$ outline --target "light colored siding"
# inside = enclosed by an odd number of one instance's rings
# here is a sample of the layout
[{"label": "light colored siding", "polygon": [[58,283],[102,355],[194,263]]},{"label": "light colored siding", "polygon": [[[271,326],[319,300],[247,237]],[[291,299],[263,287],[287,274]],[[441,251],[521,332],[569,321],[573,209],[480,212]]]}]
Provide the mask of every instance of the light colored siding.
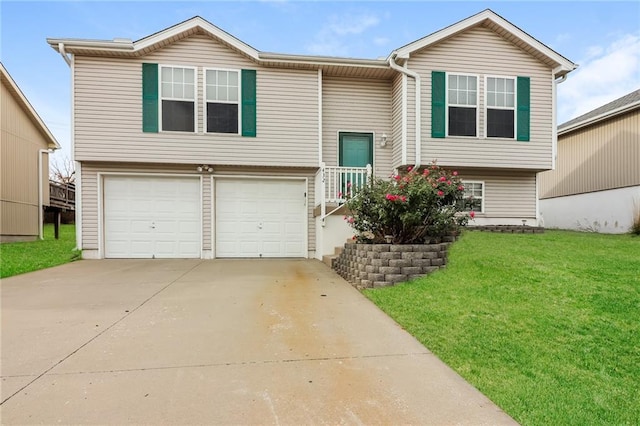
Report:
[{"label": "light colored siding", "polygon": [[392,152],[392,165],[394,169],[402,164],[402,149],[403,127],[403,107],[404,103],[402,87],[403,76],[401,74],[397,74],[392,83],[392,130],[391,142]]},{"label": "light colored siding", "polygon": [[536,218],[536,172],[526,171],[488,170],[474,169],[458,169],[459,173],[463,180],[484,181],[485,209],[483,214],[478,216],[489,218]]},{"label": "light colored siding", "polygon": [[[419,72],[422,78],[422,153],[423,163],[437,158],[439,165],[475,167],[524,168],[539,170],[551,169],[552,145],[552,80],[551,69],[486,28],[477,27],[415,54],[409,60],[408,68]],[[431,137],[431,71],[440,71],[471,74],[478,75],[480,105],[479,124],[479,138],[470,138],[448,137],[443,139]],[[489,75],[510,76],[525,76],[531,78],[531,133],[529,142],[501,139],[485,139],[484,84],[484,77]],[[413,115],[411,107],[409,116]]]},{"label": "light colored siding", "polygon": [[[194,173],[195,167],[182,165],[156,164],[123,164],[82,162],[82,208],[83,218],[82,227],[83,249],[97,250],[99,246],[99,237],[98,218],[100,214],[98,204],[98,173],[113,172],[117,173],[178,174],[193,174],[194,177],[200,175]],[[307,199],[308,203],[309,241],[309,250],[315,250],[315,223],[313,219],[314,180],[315,170],[311,169],[289,168],[257,168],[221,167],[215,169],[215,174],[241,176],[293,176],[309,179]],[[211,250],[213,237],[211,226],[212,220],[210,175],[204,173],[203,184],[202,204],[203,212],[203,250]]]},{"label": "light colored siding", "polygon": [[640,185],[640,109],[563,135],[558,136],[558,156],[555,170],[541,173],[539,182],[541,199]]},{"label": "light colored siding", "polygon": [[[75,147],[77,160],[106,161],[200,163],[237,165],[290,166],[318,166],[318,80],[316,71],[273,69],[261,68],[243,56],[204,35],[196,35],[173,44],[141,58],[121,59],[77,56],[75,60]],[[141,90],[141,64],[144,62],[198,67],[197,133],[172,132],[142,133]],[[204,133],[203,98],[203,68],[257,69],[257,137],[253,138],[236,135]]]},{"label": "light colored siding", "polygon": [[42,178],[38,173],[39,149],[47,149],[47,141],[39,130],[30,119],[28,115],[5,86],[3,81],[0,94],[0,194],[1,208],[0,235],[35,236],[39,235],[39,195],[38,191],[40,178],[45,184],[43,188],[44,199],[48,203],[48,178],[47,155],[44,156]]},{"label": "light colored siding", "polygon": [[406,129],[407,135],[407,163],[412,165],[415,164],[416,130],[415,99],[415,81],[412,77],[407,77],[407,125]]},{"label": "light colored siding", "polygon": [[375,134],[374,147],[374,173],[379,176],[388,177],[392,170],[392,145],[396,141],[390,141],[385,148],[379,146],[381,134],[386,133],[389,139],[392,139],[391,113],[391,82],[384,80],[370,80],[347,78],[338,78],[324,77],[323,83],[323,161],[329,166],[338,166],[338,132],[342,131],[351,132],[369,132]]}]

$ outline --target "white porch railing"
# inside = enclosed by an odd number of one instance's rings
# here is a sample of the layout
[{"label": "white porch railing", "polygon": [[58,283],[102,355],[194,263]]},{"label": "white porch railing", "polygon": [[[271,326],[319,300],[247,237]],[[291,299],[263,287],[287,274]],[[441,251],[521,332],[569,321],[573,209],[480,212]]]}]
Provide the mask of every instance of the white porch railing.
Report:
[{"label": "white porch railing", "polygon": [[326,212],[326,203],[338,204],[337,208],[346,201],[347,194],[355,195],[360,188],[372,178],[372,168],[370,164],[365,167],[354,167],[326,166],[323,162],[316,176],[315,183],[315,191],[316,205],[321,205],[321,216],[323,220],[334,211]]}]

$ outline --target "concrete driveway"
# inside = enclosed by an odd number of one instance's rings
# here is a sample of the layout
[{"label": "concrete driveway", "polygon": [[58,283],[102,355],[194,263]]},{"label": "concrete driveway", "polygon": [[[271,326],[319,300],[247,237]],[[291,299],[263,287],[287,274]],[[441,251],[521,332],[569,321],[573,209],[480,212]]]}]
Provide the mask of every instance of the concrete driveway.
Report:
[{"label": "concrete driveway", "polygon": [[341,278],[317,260],[108,260],[78,262],[1,281],[2,312],[1,369],[2,382],[0,416],[3,424],[47,423],[80,424],[130,423],[169,424],[510,424],[514,421],[439,360]]}]

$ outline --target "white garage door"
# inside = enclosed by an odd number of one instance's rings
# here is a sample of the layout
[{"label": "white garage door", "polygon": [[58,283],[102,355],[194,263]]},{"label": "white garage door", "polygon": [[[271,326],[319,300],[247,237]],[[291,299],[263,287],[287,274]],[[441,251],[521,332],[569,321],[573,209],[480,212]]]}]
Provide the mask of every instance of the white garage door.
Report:
[{"label": "white garage door", "polygon": [[220,178],[216,180],[216,225],[215,229],[216,239],[216,257],[306,257],[307,252],[306,237],[307,230],[306,223],[307,208],[306,203],[306,181],[293,180],[224,179]]},{"label": "white garage door", "polygon": [[200,182],[199,178],[179,177],[153,177],[108,176],[104,177],[104,238],[105,258],[201,258],[201,231]]}]

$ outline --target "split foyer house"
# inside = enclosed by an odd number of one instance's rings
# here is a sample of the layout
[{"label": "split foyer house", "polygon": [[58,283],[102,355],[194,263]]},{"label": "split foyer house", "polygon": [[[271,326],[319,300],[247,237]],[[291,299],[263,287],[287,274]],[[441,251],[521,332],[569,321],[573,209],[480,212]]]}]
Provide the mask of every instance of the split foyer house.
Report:
[{"label": "split foyer house", "polygon": [[49,206],[49,152],[60,148],[57,141],[1,62],[0,65],[0,111],[1,115],[0,124],[0,242],[35,240],[42,237],[43,206]]},{"label": "split foyer house", "polygon": [[613,101],[558,126],[558,160],[556,169],[541,173],[539,177],[540,210],[545,227],[592,231],[606,233],[626,233],[632,227],[635,215],[640,214],[640,88]]},{"label": "split foyer house", "polygon": [[47,39],[71,66],[73,101],[73,150],[78,176],[77,242],[85,258],[126,257],[323,257],[353,234],[336,211],[346,187],[362,185],[370,174],[387,178],[396,169],[422,166],[436,159],[439,165],[460,171],[478,224],[538,224],[536,173],[553,168],[555,144],[555,85],[577,66],[489,9],[396,50],[383,60],[307,56],[260,52],[198,16],[137,41],[120,39],[108,40]]}]

